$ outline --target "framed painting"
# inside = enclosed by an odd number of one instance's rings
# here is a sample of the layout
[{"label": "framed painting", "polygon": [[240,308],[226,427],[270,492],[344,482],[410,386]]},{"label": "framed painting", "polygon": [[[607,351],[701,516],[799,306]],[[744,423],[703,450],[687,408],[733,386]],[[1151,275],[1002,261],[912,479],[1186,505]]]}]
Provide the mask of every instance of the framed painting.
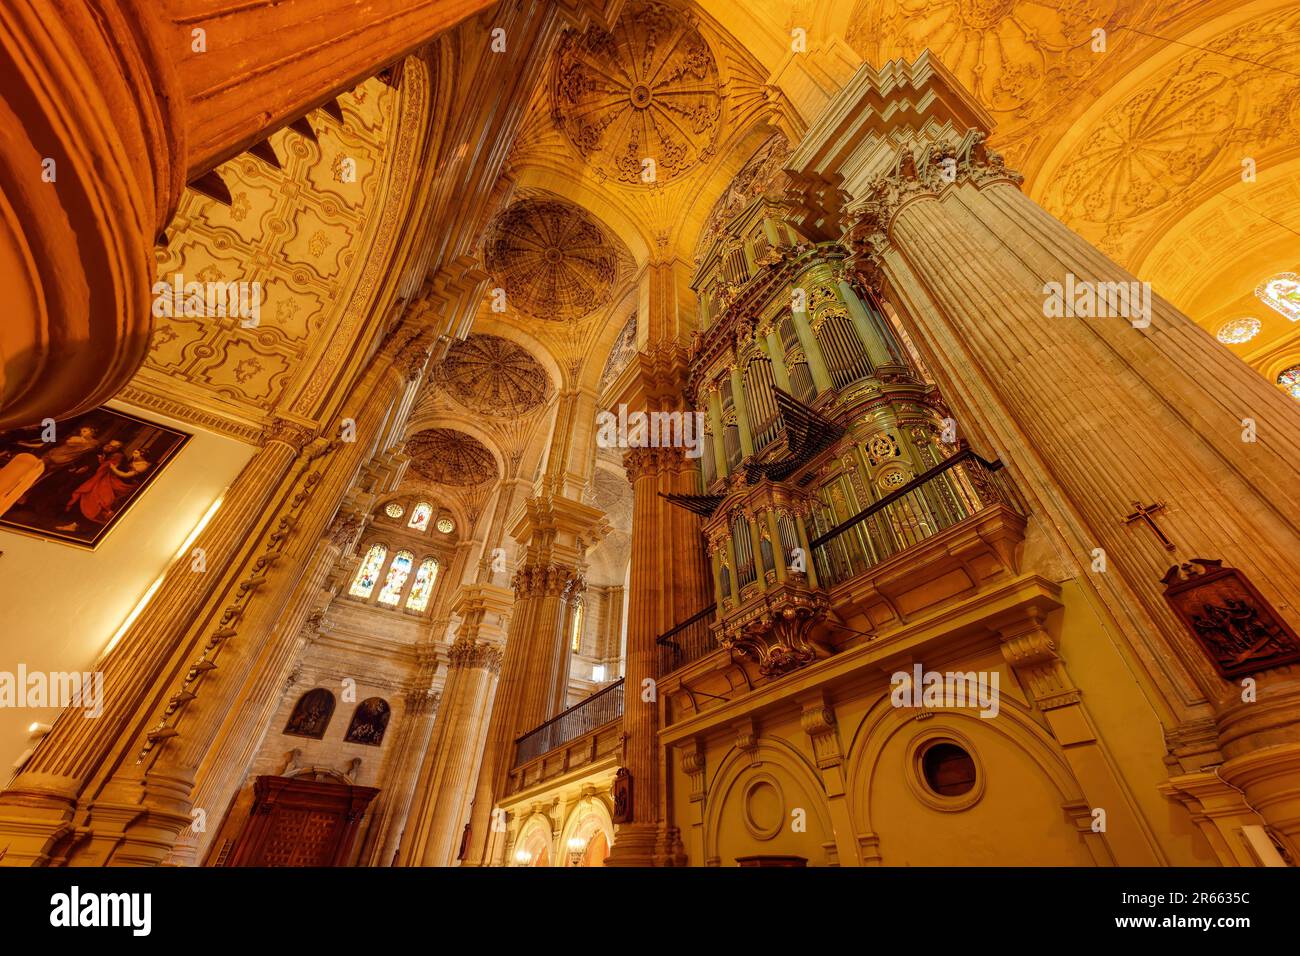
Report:
[{"label": "framed painting", "polygon": [[102,407],[59,422],[0,434],[0,468],[21,476],[18,494],[0,516],[0,528],[94,549],[192,436],[111,408]]}]

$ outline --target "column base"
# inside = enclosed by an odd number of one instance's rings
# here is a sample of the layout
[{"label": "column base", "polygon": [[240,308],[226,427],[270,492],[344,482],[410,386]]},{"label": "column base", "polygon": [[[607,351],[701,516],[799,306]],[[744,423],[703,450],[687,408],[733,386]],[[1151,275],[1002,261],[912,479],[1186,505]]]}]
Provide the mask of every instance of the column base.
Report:
[{"label": "column base", "polygon": [[659,825],[652,823],[631,823],[617,825],[614,843],[604,865],[624,867],[652,867],[656,865],[656,849],[659,843]]},{"label": "column base", "polygon": [[1292,861],[1300,860],[1300,744],[1285,744],[1259,749],[1249,754],[1228,760],[1219,769],[1219,777],[1244,792],[1247,801],[1263,818],[1272,832],[1283,844]]}]

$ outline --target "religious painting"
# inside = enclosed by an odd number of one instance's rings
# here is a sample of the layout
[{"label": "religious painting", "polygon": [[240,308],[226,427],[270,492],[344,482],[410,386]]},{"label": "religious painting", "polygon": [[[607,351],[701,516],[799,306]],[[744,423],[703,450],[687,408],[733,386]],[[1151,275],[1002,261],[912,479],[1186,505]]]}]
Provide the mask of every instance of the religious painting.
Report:
[{"label": "religious painting", "polygon": [[627,768],[619,768],[616,773],[611,792],[613,801],[613,809],[611,815],[612,822],[618,824],[633,822],[633,815],[632,790],[633,782],[630,772]]},{"label": "religious painting", "polygon": [[1300,638],[1238,569],[1223,566],[1221,560],[1192,558],[1192,563],[1172,566],[1161,581],[1165,584],[1165,597],[1224,679],[1231,679],[1300,661]]},{"label": "religious painting", "polygon": [[379,746],[382,742],[390,716],[390,707],[384,699],[375,697],[364,700],[357,706],[345,737],[345,742],[358,743]]},{"label": "religious painting", "polygon": [[284,730],[285,734],[322,740],[335,708],[335,697],[329,690],[324,688],[317,688],[304,693],[298,700]]},{"label": "religious painting", "polygon": [[[182,432],[105,406],[65,420],[0,434],[0,473],[23,474],[6,509],[0,515],[0,527],[94,549],[138,499],[191,436]],[[0,508],[8,498],[0,498]]]}]

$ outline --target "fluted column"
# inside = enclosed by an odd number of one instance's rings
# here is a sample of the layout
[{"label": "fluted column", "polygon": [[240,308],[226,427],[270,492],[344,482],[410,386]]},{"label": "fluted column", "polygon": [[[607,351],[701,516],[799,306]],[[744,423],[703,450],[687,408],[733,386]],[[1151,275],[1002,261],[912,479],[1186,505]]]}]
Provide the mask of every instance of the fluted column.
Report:
[{"label": "fluted column", "polygon": [[420,681],[406,693],[403,721],[391,752],[391,767],[387,768],[383,776],[386,781],[381,797],[384,801],[380,813],[370,829],[377,835],[369,840],[361,858],[364,865],[375,867],[394,865],[404,829],[407,825],[416,795],[417,779],[422,767],[422,758],[429,746],[445,692],[434,692],[426,685],[432,676],[422,674]]},{"label": "fluted column", "polygon": [[500,832],[492,829],[493,809],[505,792],[515,753],[514,740],[552,717],[557,676],[568,656],[563,627],[563,594],[580,577],[586,550],[598,543],[609,530],[600,510],[560,496],[540,495],[526,501],[524,511],[510,532],[523,550],[523,558],[513,580],[515,602],[482,764],[478,776],[471,822],[471,849],[465,862],[469,865],[490,865],[501,849]]},{"label": "fluted column", "polygon": [[675,448],[630,449],[623,460],[633,487],[633,517],[624,701],[625,767],[631,775],[633,788],[633,821],[618,825],[607,866],[641,866],[670,864],[677,855],[674,839],[660,830],[667,814],[659,778],[657,667],[656,638],[706,606],[710,601],[707,559],[698,516],[667,502],[659,493],[699,494],[697,463]]},{"label": "fluted column", "polygon": [[402,865],[455,866],[479,770],[502,657],[499,642],[504,637],[500,623],[492,623],[484,618],[494,617],[499,621],[508,612],[511,596],[506,589],[483,585],[470,585],[456,598],[463,620],[460,634],[449,651],[449,669],[443,692],[441,713],[417,783],[418,807],[412,812],[400,855]]}]

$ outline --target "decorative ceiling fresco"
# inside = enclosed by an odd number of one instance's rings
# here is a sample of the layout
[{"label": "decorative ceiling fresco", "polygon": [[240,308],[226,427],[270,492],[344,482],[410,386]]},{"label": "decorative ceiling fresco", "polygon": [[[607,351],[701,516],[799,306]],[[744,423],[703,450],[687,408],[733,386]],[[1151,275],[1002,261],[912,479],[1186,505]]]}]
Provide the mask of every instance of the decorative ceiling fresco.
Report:
[{"label": "decorative ceiling fresco", "polygon": [[567,33],[555,58],[552,85],[552,116],[577,152],[598,176],[628,185],[646,185],[647,159],[654,160],[653,180],[667,182],[714,154],[722,110],[717,64],[694,19],[662,3],[653,1],[628,4],[612,31],[594,24],[584,34]]},{"label": "decorative ceiling fresco", "polygon": [[234,317],[170,316],[157,318],[148,357],[134,391],[158,390],[160,382],[250,420],[259,420],[282,403],[297,374],[313,364],[307,359],[330,338],[350,300],[362,267],[369,258],[382,259],[378,249],[370,256],[360,251],[379,245],[373,226],[384,201],[396,134],[398,93],[376,78],[339,97],[343,123],[319,110],[308,117],[317,141],[287,127],[268,138],[281,168],[245,152],[218,169],[232,196],[229,206],[187,189],[169,231],[169,242],[156,252],[159,282],[260,282],[261,303],[254,324]]},{"label": "decorative ceiling fresco", "polygon": [[550,394],[550,384],[545,370],[529,352],[514,342],[495,335],[475,333],[452,347],[446,359],[438,366],[434,378],[439,386],[466,408],[483,415],[517,417],[525,415],[545,403]]},{"label": "decorative ceiling fresco", "polygon": [[410,469],[427,482],[452,486],[468,486],[482,484],[498,477],[498,467],[491,451],[475,438],[463,432],[448,428],[430,428],[416,433],[406,440],[405,453],[411,458]]},{"label": "decorative ceiling fresco", "polygon": [[609,302],[619,271],[619,256],[614,242],[588,212],[569,202],[546,199],[526,199],[513,203],[494,221],[484,247],[486,267],[496,285],[504,290],[509,307],[521,309],[536,318],[560,321],[585,317]]}]

